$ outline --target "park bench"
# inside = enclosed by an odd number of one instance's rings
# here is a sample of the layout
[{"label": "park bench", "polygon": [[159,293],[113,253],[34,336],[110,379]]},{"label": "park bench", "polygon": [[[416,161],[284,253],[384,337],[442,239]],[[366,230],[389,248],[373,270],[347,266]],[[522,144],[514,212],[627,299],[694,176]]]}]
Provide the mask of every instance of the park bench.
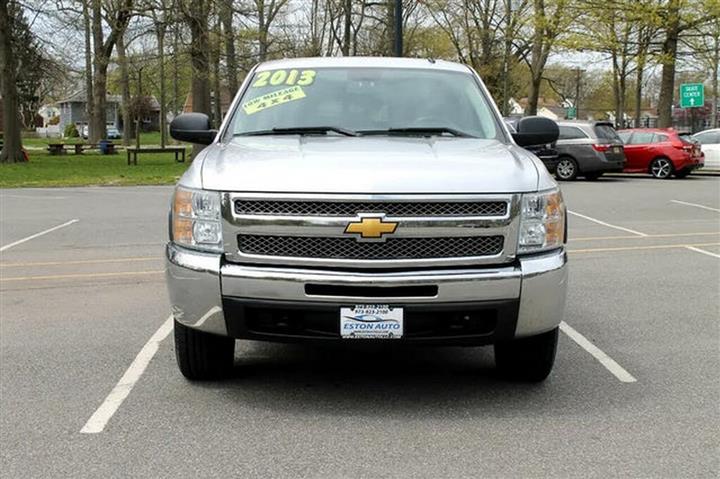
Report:
[{"label": "park bench", "polygon": [[174,153],[176,163],[177,162],[185,162],[186,148],[182,146],[170,146],[166,147],[127,147],[127,164],[137,165],[137,157],[139,153],[165,153],[170,152]]}]

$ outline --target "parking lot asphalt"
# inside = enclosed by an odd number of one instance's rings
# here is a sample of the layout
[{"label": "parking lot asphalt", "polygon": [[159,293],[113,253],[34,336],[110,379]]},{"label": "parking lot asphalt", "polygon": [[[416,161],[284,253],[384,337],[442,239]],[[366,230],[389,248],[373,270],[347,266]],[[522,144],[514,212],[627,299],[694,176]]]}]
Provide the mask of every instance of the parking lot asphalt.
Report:
[{"label": "parking lot asphalt", "polygon": [[[176,370],[172,337],[163,338],[145,370],[99,434],[80,433],[169,314],[162,260],[171,187],[30,189],[0,190],[0,475],[10,477],[719,477],[720,469],[720,177],[659,181],[643,176],[613,176],[593,182],[580,181],[561,184],[569,210],[569,296],[555,369],[545,384],[531,385],[501,381],[493,373],[492,348],[312,347],[238,342],[235,377],[221,382],[189,383]],[[603,355],[635,380],[623,382]]]}]

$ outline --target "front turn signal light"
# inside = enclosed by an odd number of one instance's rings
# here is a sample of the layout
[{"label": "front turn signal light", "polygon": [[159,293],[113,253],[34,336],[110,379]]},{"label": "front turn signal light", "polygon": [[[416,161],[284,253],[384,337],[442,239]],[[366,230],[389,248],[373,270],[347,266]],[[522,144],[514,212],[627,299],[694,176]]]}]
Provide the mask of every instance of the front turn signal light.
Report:
[{"label": "front turn signal light", "polygon": [[561,247],[565,241],[565,232],[566,210],[561,192],[557,188],[543,192],[524,194],[522,198],[521,215],[518,249],[518,253],[531,253],[549,250]]},{"label": "front turn signal light", "polygon": [[222,251],[222,231],[220,209],[220,199],[219,192],[187,189],[182,187],[177,187],[173,199],[171,221],[172,241],[181,245],[209,251]]}]

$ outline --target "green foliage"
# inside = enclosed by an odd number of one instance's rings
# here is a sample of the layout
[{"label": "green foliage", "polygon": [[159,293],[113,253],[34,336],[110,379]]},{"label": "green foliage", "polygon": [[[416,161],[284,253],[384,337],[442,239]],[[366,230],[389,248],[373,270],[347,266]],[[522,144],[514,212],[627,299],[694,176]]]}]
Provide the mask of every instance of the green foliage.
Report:
[{"label": "green foliage", "polygon": [[79,137],[79,133],[74,123],[68,123],[64,128],[63,136],[66,138],[77,138]]}]

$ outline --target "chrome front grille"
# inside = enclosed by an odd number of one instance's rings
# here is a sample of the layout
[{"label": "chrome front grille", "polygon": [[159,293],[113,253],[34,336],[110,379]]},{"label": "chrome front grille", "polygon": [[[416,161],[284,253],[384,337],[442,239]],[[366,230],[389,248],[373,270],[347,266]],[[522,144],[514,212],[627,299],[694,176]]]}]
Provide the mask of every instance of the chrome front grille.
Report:
[{"label": "chrome front grille", "polygon": [[398,217],[480,217],[503,216],[507,213],[507,201],[443,201],[409,201],[397,202],[375,201],[287,201],[239,199],[234,202],[234,210],[236,215],[307,216],[326,216],[349,217],[354,216],[359,213],[383,213],[387,216]]},{"label": "chrome front grille", "polygon": [[500,254],[503,249],[504,237],[500,235],[490,236],[439,237],[426,238],[400,237],[389,238],[383,242],[359,242],[353,237],[316,237],[245,235],[240,234],[238,238],[238,246],[241,253],[245,254],[275,257],[320,258],[351,260],[392,260],[415,259],[452,258],[492,256]]},{"label": "chrome front grille", "polygon": [[[225,258],[228,262],[271,264],[283,266],[303,266],[361,268],[388,268],[507,264],[515,259],[519,224],[520,194],[305,194],[293,193],[279,194],[226,192],[222,194],[223,231]],[[379,222],[389,226],[377,237],[373,231]]]}]

